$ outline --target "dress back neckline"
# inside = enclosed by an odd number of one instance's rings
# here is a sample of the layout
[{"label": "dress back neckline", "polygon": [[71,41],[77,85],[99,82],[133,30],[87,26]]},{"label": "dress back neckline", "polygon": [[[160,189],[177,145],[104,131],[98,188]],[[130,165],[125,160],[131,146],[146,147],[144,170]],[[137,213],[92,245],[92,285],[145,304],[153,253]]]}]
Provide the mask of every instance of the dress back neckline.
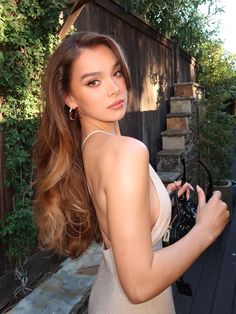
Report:
[{"label": "dress back neckline", "polygon": [[95,130],[91,132],[86,136],[81,145],[81,150],[83,150],[85,144],[90,137],[94,134],[98,133],[102,133],[110,135],[114,135],[113,134],[102,130]]}]

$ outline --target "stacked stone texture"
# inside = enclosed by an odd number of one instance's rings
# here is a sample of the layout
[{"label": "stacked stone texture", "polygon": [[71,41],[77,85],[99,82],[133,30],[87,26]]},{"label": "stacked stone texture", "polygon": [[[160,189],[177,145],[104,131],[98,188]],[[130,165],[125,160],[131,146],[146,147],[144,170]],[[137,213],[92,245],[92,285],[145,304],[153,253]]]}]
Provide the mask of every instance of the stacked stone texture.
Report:
[{"label": "stacked stone texture", "polygon": [[[170,114],[167,115],[167,131],[162,132],[163,144],[163,150],[157,153],[157,171],[161,178],[167,183],[173,179],[173,172],[176,179],[181,178],[181,174],[183,169],[181,159],[184,158],[185,160],[187,172],[187,179],[191,181],[194,185],[197,181],[197,173],[198,165],[197,161],[198,155],[198,149],[197,145],[198,137],[198,121],[197,123],[198,115],[198,106],[202,96],[201,87],[195,83],[181,83],[174,86],[175,96],[170,98]],[[169,179],[168,178],[168,173],[170,174]]]}]

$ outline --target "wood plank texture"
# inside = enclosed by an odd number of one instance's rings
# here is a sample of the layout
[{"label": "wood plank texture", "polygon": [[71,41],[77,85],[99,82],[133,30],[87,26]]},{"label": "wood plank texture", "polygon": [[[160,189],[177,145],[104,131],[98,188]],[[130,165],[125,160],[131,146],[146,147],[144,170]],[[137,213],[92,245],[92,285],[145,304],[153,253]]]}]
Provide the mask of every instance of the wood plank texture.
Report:
[{"label": "wood plank texture", "polygon": [[187,297],[179,294],[175,287],[173,288],[176,310],[176,314],[236,314],[235,290],[236,286],[236,234],[236,216],[234,212],[233,218],[223,233],[212,246],[208,248],[205,252],[193,265],[186,273],[184,277],[185,281],[191,284],[193,292],[193,297]]}]

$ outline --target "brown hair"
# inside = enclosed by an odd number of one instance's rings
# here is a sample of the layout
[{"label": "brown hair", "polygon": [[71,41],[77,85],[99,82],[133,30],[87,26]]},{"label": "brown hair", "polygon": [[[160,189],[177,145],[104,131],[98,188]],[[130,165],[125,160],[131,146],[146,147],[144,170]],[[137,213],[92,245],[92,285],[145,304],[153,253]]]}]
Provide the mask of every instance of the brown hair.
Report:
[{"label": "brown hair", "polygon": [[81,146],[81,138],[80,123],[79,119],[72,121],[68,119],[68,107],[64,101],[65,97],[70,93],[71,72],[74,61],[79,57],[81,49],[95,47],[99,45],[104,45],[110,48],[118,60],[128,89],[130,88],[130,79],[128,67],[120,47],[113,39],[108,36],[92,32],[76,32],[64,39],[49,59],[45,73],[43,85],[44,100],[45,106],[41,118],[36,145],[34,152],[34,158],[36,170],[36,186],[35,215],[39,231],[39,242],[43,248],[56,250],[60,254],[69,256],[73,258],[78,256],[86,249],[93,239],[97,241],[101,241],[101,236],[95,212],[87,188],[82,159]]}]

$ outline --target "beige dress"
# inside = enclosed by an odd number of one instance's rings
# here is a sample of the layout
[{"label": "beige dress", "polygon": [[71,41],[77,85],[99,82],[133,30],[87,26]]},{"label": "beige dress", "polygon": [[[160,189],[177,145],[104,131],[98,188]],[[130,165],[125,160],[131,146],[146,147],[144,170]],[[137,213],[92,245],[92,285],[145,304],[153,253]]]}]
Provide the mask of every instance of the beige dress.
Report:
[{"label": "beige dress", "polygon": [[[174,314],[175,312],[171,287],[168,288],[158,296],[146,302],[139,304],[133,304],[129,301],[122,288],[119,281],[113,256],[112,248],[103,251],[103,256],[101,264],[98,271],[97,277],[92,289],[89,301],[89,314],[158,314]],[[149,168],[150,176],[157,192],[160,202],[160,211],[159,216],[151,232],[152,237],[153,251],[156,251],[162,248],[162,244],[161,239],[164,234],[166,229],[169,225],[171,213],[171,206],[168,194],[163,184],[150,164]],[[158,278],[153,278],[153,280],[158,280]]]}]

